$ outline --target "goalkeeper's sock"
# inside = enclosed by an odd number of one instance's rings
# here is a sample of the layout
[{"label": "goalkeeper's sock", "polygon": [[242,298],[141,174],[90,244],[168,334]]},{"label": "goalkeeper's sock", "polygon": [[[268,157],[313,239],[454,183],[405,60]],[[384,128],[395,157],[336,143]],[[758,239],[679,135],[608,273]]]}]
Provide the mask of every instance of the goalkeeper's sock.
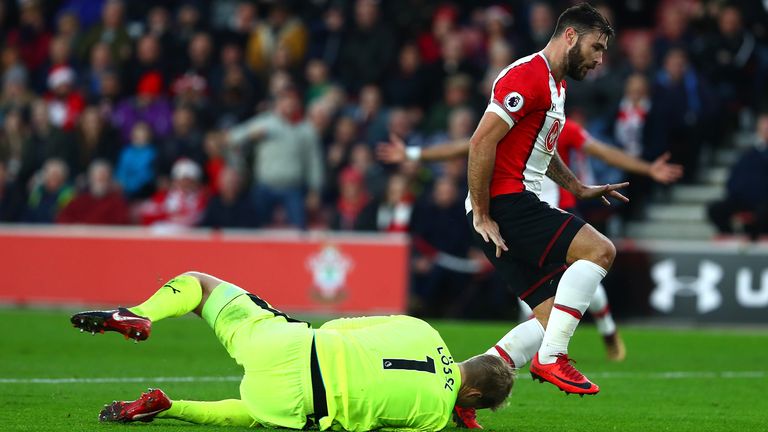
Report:
[{"label": "goalkeeper's sock", "polygon": [[602,284],[599,284],[592,299],[588,310],[594,318],[597,329],[602,336],[608,336],[614,334],[616,331],[616,325],[611,314],[607,296],[605,289]]},{"label": "goalkeeper's sock", "polygon": [[250,427],[254,425],[255,421],[250,415],[243,401],[238,399],[229,399],[218,401],[173,401],[170,408],[157,414],[156,418],[169,418],[204,425],[234,426],[241,427]]},{"label": "goalkeeper's sock", "polygon": [[172,279],[161,287],[156,293],[140,305],[129,308],[130,311],[137,315],[149,318],[153,322],[170,317],[178,317],[194,310],[200,303],[202,299],[202,288],[197,278],[189,275],[181,275]]},{"label": "goalkeeper's sock", "polygon": [[511,330],[493,347],[485,353],[501,357],[514,368],[521,368],[526,365],[540,348],[544,334],[544,329],[540,322],[536,319],[532,318],[518,325]]},{"label": "goalkeeper's sock", "polygon": [[594,263],[587,260],[576,260],[564,273],[559,283],[543,340],[538,355],[539,363],[544,364],[551,364],[555,362],[560,354],[567,354],[569,341],[594,295],[597,286],[607,273],[605,269]]}]

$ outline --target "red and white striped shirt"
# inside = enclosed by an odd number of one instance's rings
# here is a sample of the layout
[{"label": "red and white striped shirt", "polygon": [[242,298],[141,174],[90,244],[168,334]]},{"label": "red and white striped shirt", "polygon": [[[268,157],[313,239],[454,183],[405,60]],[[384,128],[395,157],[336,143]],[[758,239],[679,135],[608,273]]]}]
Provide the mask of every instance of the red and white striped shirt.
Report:
[{"label": "red and white striped shirt", "polygon": [[[506,194],[521,192],[527,190],[539,195],[548,166],[556,147],[559,135],[565,123],[564,107],[566,88],[565,81],[555,82],[548,63],[543,54],[539,52],[518,60],[501,71],[493,85],[491,97],[486,112],[493,112],[509,125],[510,129],[497,145],[495,164],[490,186],[490,197]],[[467,212],[471,210],[469,196],[466,202]]]}]

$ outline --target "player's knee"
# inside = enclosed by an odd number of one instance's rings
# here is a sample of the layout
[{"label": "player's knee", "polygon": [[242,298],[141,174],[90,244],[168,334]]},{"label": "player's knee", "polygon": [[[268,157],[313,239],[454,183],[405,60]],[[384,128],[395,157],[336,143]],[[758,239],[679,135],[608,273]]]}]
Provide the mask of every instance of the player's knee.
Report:
[{"label": "player's knee", "polygon": [[213,279],[211,276],[201,272],[193,271],[188,271],[181,274],[184,276],[189,276],[195,278],[199,283],[202,291],[204,295],[210,293],[215,287],[215,283],[209,279]]},{"label": "player's knee", "polygon": [[610,240],[604,238],[599,244],[599,246],[594,249],[595,251],[594,255],[591,260],[592,261],[606,270],[610,269],[612,265],[616,255],[616,248]]}]

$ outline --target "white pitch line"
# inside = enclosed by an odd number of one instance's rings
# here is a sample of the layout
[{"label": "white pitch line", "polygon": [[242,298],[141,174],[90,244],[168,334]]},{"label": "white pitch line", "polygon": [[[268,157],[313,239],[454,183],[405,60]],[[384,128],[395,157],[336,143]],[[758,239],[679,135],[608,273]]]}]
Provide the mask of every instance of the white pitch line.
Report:
[{"label": "white pitch line", "polygon": [[[149,383],[182,382],[194,383],[199,382],[239,382],[243,376],[179,376],[177,377],[112,377],[90,378],[0,378],[0,384],[93,384],[116,383]],[[667,371],[646,373],[636,372],[599,372],[587,373],[586,375],[593,378],[622,379],[654,379],[658,380],[675,379],[693,379],[704,378],[737,379],[764,378],[768,377],[768,371]]]},{"label": "white pitch line", "polygon": [[121,383],[165,382],[236,382],[242,380],[242,376],[180,376],[178,377],[113,377],[91,378],[0,378],[0,384],[82,384]]}]

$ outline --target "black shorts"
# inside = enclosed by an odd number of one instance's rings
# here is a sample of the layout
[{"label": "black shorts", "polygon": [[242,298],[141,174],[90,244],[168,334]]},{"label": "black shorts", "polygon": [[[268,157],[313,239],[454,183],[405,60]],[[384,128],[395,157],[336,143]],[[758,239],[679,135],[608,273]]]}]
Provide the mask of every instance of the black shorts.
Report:
[{"label": "black shorts", "polygon": [[585,223],[582,219],[564,211],[554,208],[543,202],[532,192],[526,191],[520,193],[501,195],[492,198],[490,202],[490,216],[498,224],[500,232],[509,250],[503,253],[499,259],[495,255],[495,244],[491,241],[487,242],[474,230],[472,222],[472,211],[467,215],[474,240],[494,266],[502,275],[514,294],[533,308],[555,294],[560,277],[567,267],[566,260],[567,251],[573,239]]}]

